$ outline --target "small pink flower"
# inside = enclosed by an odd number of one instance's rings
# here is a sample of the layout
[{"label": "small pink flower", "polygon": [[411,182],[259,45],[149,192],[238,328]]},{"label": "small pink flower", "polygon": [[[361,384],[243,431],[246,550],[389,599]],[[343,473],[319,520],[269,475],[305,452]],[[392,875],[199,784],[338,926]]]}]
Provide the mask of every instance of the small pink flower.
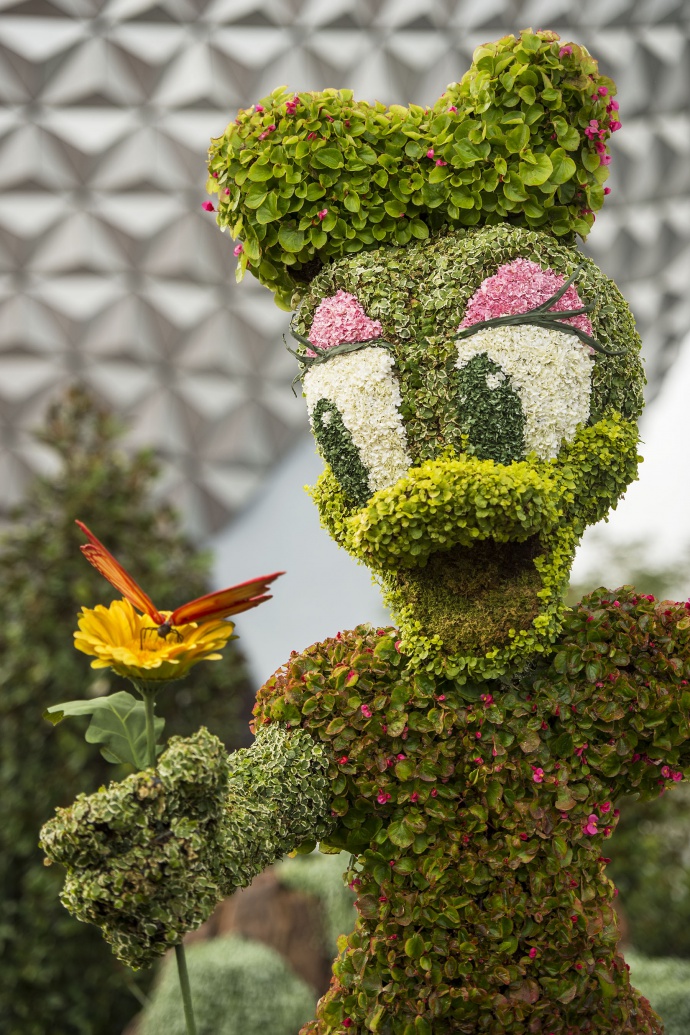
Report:
[{"label": "small pink flower", "polygon": [[377,795],[377,802],[382,805],[387,803],[391,798],[390,792],[379,791]]},{"label": "small pink flower", "polygon": [[437,789],[435,788],[434,787],[431,791],[431,796],[432,798],[436,798],[438,793]]},{"label": "small pink flower", "polygon": [[319,211],[318,211],[317,215],[320,221],[324,220],[328,214],[328,210],[329,209],[325,208]]},{"label": "small pink flower", "polygon": [[217,179],[219,174],[215,171],[211,173],[211,175],[212,177]]},{"label": "small pink flower", "polygon": [[366,704],[362,704],[360,709],[362,714],[365,718],[371,718],[372,714],[371,708]]},{"label": "small pink flower", "polygon": [[306,139],[308,140],[312,140],[317,138],[318,134],[316,131],[313,131],[308,134]]},{"label": "small pink flower", "polygon": [[609,187],[604,187],[604,188],[603,192],[605,196],[609,195],[611,192],[611,188]]},{"label": "small pink flower", "polygon": [[439,694],[436,699],[438,702],[442,702],[446,700],[446,695],[442,694]]},{"label": "small pink flower", "polygon": [[566,55],[572,55],[573,51],[571,45],[566,45],[561,47],[559,51],[559,57],[562,57]]},{"label": "small pink flower", "polygon": [[433,159],[434,157],[434,149],[430,147],[426,153],[426,157],[429,159]]},{"label": "small pink flower", "polygon": [[598,817],[594,814],[589,814],[587,823],[583,827],[585,833],[591,836],[597,835],[599,832],[597,826],[598,821]]},{"label": "small pink flower", "polygon": [[600,165],[608,166],[612,161],[611,155],[606,154],[602,154],[600,157]]},{"label": "small pink flower", "polygon": [[259,134],[258,139],[263,140],[271,133],[276,130],[276,125],[271,123],[263,132]]},{"label": "small pink flower", "polygon": [[481,699],[485,706],[485,707],[489,707],[492,703],[494,699],[492,694],[488,693],[481,695]]},{"label": "small pink flower", "polygon": [[406,759],[406,755],[404,753],[400,753],[396,756],[398,761],[401,761]]},{"label": "small pink flower", "polygon": [[361,886],[362,881],[358,878],[354,878],[350,883],[349,881],[349,889],[355,891],[356,887]]},{"label": "small pink flower", "polygon": [[233,251],[234,256],[236,257],[243,253],[244,249],[243,245],[240,241],[234,248]]},{"label": "small pink flower", "polygon": [[447,108],[448,113],[456,113],[457,111],[457,107],[453,105],[452,105]]},{"label": "small pink flower", "polygon": [[402,641],[400,639],[396,641],[395,642],[394,646],[396,651],[396,652],[400,653],[400,650]]},{"label": "small pink flower", "polygon": [[353,1022],[352,1021],[349,1017],[346,1017],[343,1021],[343,1027],[347,1028],[351,1027]]},{"label": "small pink flower", "polygon": [[417,791],[414,791],[410,796],[410,801],[411,803],[415,803],[419,800],[419,795]]},{"label": "small pink flower", "polygon": [[611,811],[611,802],[607,800],[598,806],[599,810],[603,813],[607,813]]},{"label": "small pink flower", "polygon": [[522,841],[526,841],[529,839],[529,835],[525,832],[520,832],[519,836]]},{"label": "small pink flower", "polygon": [[611,120],[609,127],[611,133],[618,131],[622,128],[622,123],[618,120]]},{"label": "small pink flower", "polygon": [[478,757],[475,758],[474,761],[477,765],[482,765],[483,763],[483,758],[478,756]]},{"label": "small pink flower", "polygon": [[203,201],[202,204],[202,209],[209,212],[215,211],[214,204],[210,201]]},{"label": "small pink flower", "polygon": [[385,895],[381,895],[378,900],[381,902],[387,902],[388,900],[386,896]]},{"label": "small pink flower", "polygon": [[263,106],[261,104],[257,104],[255,107],[256,112],[261,113],[265,110]]},{"label": "small pink flower", "polygon": [[661,769],[661,775],[667,779],[671,777],[671,770],[668,765],[664,765]]},{"label": "small pink flower", "polygon": [[390,757],[386,759],[386,764],[387,768],[392,768],[394,764],[395,760],[391,757]]},{"label": "small pink flower", "polygon": [[576,755],[581,758],[583,754],[583,753],[588,747],[588,743],[584,743],[581,747],[575,749],[575,755]]},{"label": "small pink flower", "polygon": [[346,755],[342,755],[338,760],[338,764],[343,765],[347,764],[349,760],[348,756]]},{"label": "small pink flower", "polygon": [[475,738],[477,739],[481,739],[482,736],[481,731],[476,731],[475,734]]},{"label": "small pink flower", "polygon": [[671,775],[674,782],[680,782],[683,778],[683,773],[680,771],[673,771]]},{"label": "small pink flower", "polygon": [[225,194],[223,195],[228,195],[231,193],[229,188],[225,188],[223,192]]},{"label": "small pink flower", "polygon": [[533,781],[539,784],[543,782],[544,776],[544,772],[542,768],[533,766]]},{"label": "small pink flower", "polygon": [[605,86],[600,86],[597,91],[600,96],[607,96],[608,92],[608,88]]},{"label": "small pink flower", "polygon": [[447,162],[439,158],[439,159],[436,160],[435,165],[438,166],[447,166]]},{"label": "small pink flower", "polygon": [[528,954],[531,959],[535,959],[537,955],[537,951],[536,947],[531,947]]},{"label": "small pink flower", "polygon": [[609,102],[606,109],[607,113],[609,113],[612,111],[619,111],[620,106],[618,101],[612,98]]}]

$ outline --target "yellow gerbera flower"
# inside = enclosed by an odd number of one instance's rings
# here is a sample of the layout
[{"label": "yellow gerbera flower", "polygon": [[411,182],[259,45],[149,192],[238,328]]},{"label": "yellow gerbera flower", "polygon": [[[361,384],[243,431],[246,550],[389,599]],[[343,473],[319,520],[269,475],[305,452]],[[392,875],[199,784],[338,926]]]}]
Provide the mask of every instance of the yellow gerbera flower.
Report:
[{"label": "yellow gerbera flower", "polygon": [[[183,677],[193,665],[202,660],[219,660],[222,656],[219,652],[233,636],[234,624],[222,619],[176,626],[165,639],[157,634],[157,626],[149,616],[139,614],[127,599],[112,601],[109,607],[98,605],[93,609],[82,608],[74,638],[76,650],[95,657],[90,666],[94,668],[110,668],[117,673],[134,681],[150,683],[161,683]],[[167,618],[171,612],[161,611],[162,615]]]}]

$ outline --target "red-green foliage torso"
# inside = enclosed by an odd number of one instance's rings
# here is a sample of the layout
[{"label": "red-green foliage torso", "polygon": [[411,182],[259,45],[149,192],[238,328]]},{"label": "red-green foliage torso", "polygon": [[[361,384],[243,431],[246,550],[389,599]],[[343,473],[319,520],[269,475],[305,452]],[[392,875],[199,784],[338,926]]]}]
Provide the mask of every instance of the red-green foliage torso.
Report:
[{"label": "red-green foliage torso", "polygon": [[614,888],[605,875],[605,843],[616,822],[614,804],[619,795],[636,791],[655,797],[690,760],[690,618],[684,604],[662,604],[620,589],[618,598],[599,590],[569,613],[558,647],[511,681],[464,685],[413,669],[396,648],[396,631],[361,627],[296,654],[259,692],[256,721],[299,724],[330,746],[335,829],[328,843],[353,853],[348,878],[357,891],[358,922],[334,966],[333,986],[318,1006],[318,1018],[304,1032],[463,1033],[657,1033],[663,1029],[647,1002],[630,988],[626,964],[616,952],[617,930],[613,906]]}]

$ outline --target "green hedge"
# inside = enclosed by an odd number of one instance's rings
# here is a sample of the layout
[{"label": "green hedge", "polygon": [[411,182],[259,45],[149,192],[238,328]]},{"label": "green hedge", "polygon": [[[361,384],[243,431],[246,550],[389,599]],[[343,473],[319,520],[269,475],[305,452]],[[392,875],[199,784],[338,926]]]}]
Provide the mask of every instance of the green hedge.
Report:
[{"label": "green hedge", "polygon": [[[296,1035],[299,1029],[313,1014],[316,996],[311,988],[294,974],[278,953],[264,945],[234,936],[228,936],[190,945],[186,952],[198,1035]],[[175,961],[171,957],[164,967],[150,1004],[143,1014],[139,1035],[187,1035]]]},{"label": "green hedge", "polygon": [[[45,868],[37,834],[57,805],[69,805],[80,791],[89,792],[125,773],[102,760],[96,747],[83,742],[88,719],[67,721],[54,728],[41,717],[46,708],[63,700],[129,688],[125,681],[90,669],[88,659],[73,649],[72,638],[79,606],[106,603],[116,594],[78,551],[83,538],[73,521],[78,516],[91,526],[161,606],[173,607],[207,590],[207,562],[181,533],[171,509],[152,505],[149,496],[157,468],[148,453],[128,459],[118,445],[119,427],[84,394],[76,391],[53,410],[40,439],[53,453],[54,476],[36,479],[0,543],[0,783],[3,819],[0,825],[0,976],[0,1031],[10,1035],[118,1035],[137,1008],[138,989],[130,973],[116,962],[96,929],[71,919],[58,899],[64,876],[60,867]],[[167,719],[165,735],[188,734],[204,723],[231,747],[246,741],[237,713],[243,702],[250,707],[251,694],[240,655],[233,647],[222,662],[199,665],[179,689],[173,684],[161,699],[160,711]]]},{"label": "green hedge", "polygon": [[650,1001],[652,1006],[664,1021],[665,1035],[687,1035],[690,1030],[690,962],[673,958],[650,959],[635,953],[626,953],[626,958],[631,970],[631,981]]}]

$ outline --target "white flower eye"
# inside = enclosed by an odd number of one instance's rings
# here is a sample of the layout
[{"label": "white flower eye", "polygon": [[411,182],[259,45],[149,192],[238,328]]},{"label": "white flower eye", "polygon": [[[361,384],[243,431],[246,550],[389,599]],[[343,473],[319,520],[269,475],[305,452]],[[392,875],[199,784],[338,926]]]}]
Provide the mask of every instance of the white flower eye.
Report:
[{"label": "white flower eye", "polygon": [[352,352],[335,355],[324,362],[313,365],[304,376],[303,384],[311,424],[322,454],[353,501],[362,505],[371,494],[396,483],[411,465],[404,428],[399,410],[401,399],[392,356],[387,348],[373,345]]},{"label": "white flower eye", "polygon": [[461,423],[480,454],[505,462],[533,452],[541,459],[555,458],[563,442],[573,438],[578,425],[587,421],[590,411],[591,378],[593,363],[588,347],[571,333],[527,324],[486,327],[459,341],[456,366],[461,372]]}]

